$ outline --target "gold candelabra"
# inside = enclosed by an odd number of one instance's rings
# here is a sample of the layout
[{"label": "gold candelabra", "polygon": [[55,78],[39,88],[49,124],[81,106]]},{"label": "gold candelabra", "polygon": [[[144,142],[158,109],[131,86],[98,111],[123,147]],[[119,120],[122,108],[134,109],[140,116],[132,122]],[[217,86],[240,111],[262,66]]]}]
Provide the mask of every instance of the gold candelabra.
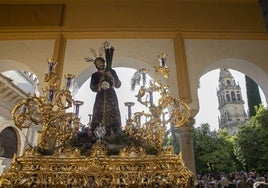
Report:
[{"label": "gold candelabra", "polygon": [[[164,84],[159,77],[162,75],[164,78],[168,78],[168,70],[166,64],[166,54],[159,56],[161,65],[155,67],[156,81],[150,83],[149,87],[142,85],[137,96],[137,100],[150,109],[149,112],[136,112],[132,117],[131,107],[135,104],[131,102],[124,103],[128,109],[128,118],[126,124],[126,131],[132,138],[145,140],[147,144],[151,145],[158,150],[156,155],[149,155],[143,147],[133,145],[121,148],[118,155],[108,155],[106,146],[101,143],[100,139],[104,136],[105,131],[100,127],[94,131],[99,140],[92,147],[88,156],[81,155],[80,150],[70,144],[71,140],[77,133],[81,125],[79,117],[79,107],[84,103],[81,101],[73,101],[71,95],[70,89],[74,76],[70,74],[65,75],[66,82],[64,89],[59,89],[59,83],[60,78],[55,74],[54,70],[57,63],[51,59],[48,60],[49,70],[45,77],[45,81],[48,85],[43,89],[44,96],[32,96],[23,100],[16,106],[12,112],[12,117],[16,126],[21,129],[33,126],[38,126],[40,130],[40,136],[36,147],[27,147],[22,156],[18,156],[14,155],[13,160],[9,168],[0,177],[0,187],[6,188],[13,187],[22,187],[26,188],[35,187],[82,187],[89,188],[93,187],[104,188],[124,187],[127,188],[146,187],[150,188],[163,187],[171,187],[187,188],[191,186],[190,184],[193,174],[185,166],[180,155],[175,155],[172,147],[163,147],[163,138],[167,123],[173,123],[177,128],[189,119],[190,113],[189,107],[179,99],[171,96],[168,90],[168,86]],[[155,105],[153,101],[154,93],[160,93],[160,98]],[[65,111],[73,105],[75,109],[73,113]],[[148,71],[144,68],[141,72],[144,76]],[[141,123],[142,116],[147,119],[145,123]],[[166,119],[167,109],[169,110],[170,117]],[[89,118],[91,122],[91,114]]]},{"label": "gold candelabra", "polygon": [[[11,113],[13,121],[17,127],[21,129],[26,128],[33,126],[41,127],[41,129],[37,147],[40,150],[52,153],[55,148],[62,145],[66,144],[78,130],[80,124],[78,114],[79,116],[79,107],[82,103],[78,101],[73,101],[70,90],[71,85],[75,75],[69,74],[65,74],[65,85],[63,89],[59,89],[59,85],[60,77],[55,74],[55,67],[58,63],[52,59],[48,59],[48,63],[49,67],[44,80],[48,84],[43,90],[44,95],[38,97],[34,95],[19,102],[19,104],[15,107]],[[74,104],[76,110],[75,113],[66,113],[66,109],[70,108]]]},{"label": "gold candelabra", "polygon": [[[166,125],[170,123],[174,124],[176,128],[181,126],[190,119],[191,111],[188,105],[178,98],[172,96],[168,89],[168,85],[164,84],[162,80],[168,78],[168,71],[166,63],[167,54],[162,54],[158,56],[160,62],[160,66],[155,66],[155,81],[151,81],[147,87],[144,81],[138,92],[137,99],[138,102],[147,107],[149,106],[149,113],[143,111],[134,113],[134,116],[132,118],[131,107],[135,104],[129,102],[124,104],[128,107],[128,118],[126,122],[126,129],[127,133],[137,139],[143,139],[150,145],[158,149],[161,149],[163,144],[163,140],[166,130]],[[148,70],[143,68],[138,71],[144,76],[149,72]],[[160,97],[157,103],[154,103],[154,93],[158,93]],[[142,118],[147,120],[142,123],[141,120]],[[170,114],[168,118],[166,118],[166,114]]]}]

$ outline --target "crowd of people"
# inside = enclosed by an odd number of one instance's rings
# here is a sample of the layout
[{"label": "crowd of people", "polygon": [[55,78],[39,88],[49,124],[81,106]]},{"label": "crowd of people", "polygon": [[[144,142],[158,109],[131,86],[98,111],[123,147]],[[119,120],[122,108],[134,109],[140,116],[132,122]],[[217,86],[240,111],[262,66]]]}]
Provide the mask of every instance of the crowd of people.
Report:
[{"label": "crowd of people", "polygon": [[229,173],[222,173],[217,175],[211,174],[207,174],[200,176],[202,175],[197,174],[196,184],[195,188],[268,188],[268,172],[261,175],[257,173],[253,172],[231,172]]}]

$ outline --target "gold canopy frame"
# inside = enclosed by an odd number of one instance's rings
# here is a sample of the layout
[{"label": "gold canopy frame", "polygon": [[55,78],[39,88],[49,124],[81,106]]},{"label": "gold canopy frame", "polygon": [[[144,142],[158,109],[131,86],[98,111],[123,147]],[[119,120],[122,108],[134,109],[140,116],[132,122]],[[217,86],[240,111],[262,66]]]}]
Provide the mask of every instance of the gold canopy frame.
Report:
[{"label": "gold canopy frame", "polygon": [[[149,113],[140,112],[136,113],[132,116],[130,112],[126,124],[125,132],[128,136],[137,140],[141,140],[152,147],[157,151],[155,154],[149,154],[143,146],[134,145],[121,147],[118,155],[109,155],[107,151],[107,146],[101,142],[103,135],[98,133],[99,138],[91,148],[88,156],[82,155],[80,149],[71,145],[71,140],[77,133],[81,125],[79,117],[79,106],[83,103],[80,101],[73,101],[69,89],[74,76],[69,74],[65,75],[66,81],[64,89],[58,89],[58,77],[53,70],[57,64],[54,60],[48,59],[49,71],[45,76],[45,81],[47,85],[44,90],[44,95],[39,97],[33,96],[23,100],[16,106],[12,112],[12,117],[16,126],[21,129],[36,126],[40,128],[40,136],[36,147],[27,147],[22,156],[18,156],[14,155],[13,160],[9,168],[0,176],[0,187],[41,187],[81,187],[90,188],[97,187],[102,188],[125,187],[173,187],[186,188],[190,187],[194,176],[192,172],[184,165],[181,155],[175,155],[172,146],[163,146],[163,140],[167,123],[172,123],[178,128],[188,121],[191,111],[187,104],[177,98],[171,96],[168,90],[168,86],[163,83],[162,78],[168,78],[168,70],[166,64],[166,54],[160,56],[161,65],[155,67],[155,81],[150,83],[149,87],[142,85],[137,96],[137,100],[149,108]],[[155,105],[148,97],[144,100],[146,93],[150,96],[155,92],[159,92],[161,97]],[[66,109],[70,108],[73,103],[76,108],[75,113],[67,113]],[[165,120],[166,109],[169,108],[170,117]],[[149,120],[144,123],[140,121],[141,116]],[[127,103],[129,111],[133,104]],[[144,75],[147,71],[139,71]]]}]

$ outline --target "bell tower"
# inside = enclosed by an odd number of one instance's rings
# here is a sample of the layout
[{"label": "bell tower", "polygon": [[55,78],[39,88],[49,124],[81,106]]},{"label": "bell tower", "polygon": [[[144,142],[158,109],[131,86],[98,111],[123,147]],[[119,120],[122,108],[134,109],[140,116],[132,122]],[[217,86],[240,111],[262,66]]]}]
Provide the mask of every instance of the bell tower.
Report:
[{"label": "bell tower", "polygon": [[219,128],[222,129],[227,129],[228,135],[232,135],[236,133],[239,125],[243,125],[248,120],[247,115],[245,112],[244,106],[244,102],[242,98],[242,96],[241,89],[239,84],[237,84],[229,70],[225,68],[221,69],[220,68],[219,83],[219,87],[217,91],[217,95],[219,104],[220,117],[218,118],[219,124]]}]

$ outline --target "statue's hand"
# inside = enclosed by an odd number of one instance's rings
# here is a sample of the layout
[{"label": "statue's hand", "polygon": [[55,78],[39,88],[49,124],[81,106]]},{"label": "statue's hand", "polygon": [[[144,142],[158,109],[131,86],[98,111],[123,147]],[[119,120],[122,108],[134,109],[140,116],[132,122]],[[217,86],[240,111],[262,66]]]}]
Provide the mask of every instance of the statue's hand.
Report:
[{"label": "statue's hand", "polygon": [[101,89],[104,89],[105,90],[109,88],[110,86],[110,85],[107,81],[103,81],[101,84]]},{"label": "statue's hand", "polygon": [[106,73],[104,74],[112,79],[114,79],[114,77],[110,71],[106,71],[108,72],[104,72]]},{"label": "statue's hand", "polygon": [[106,71],[108,72],[105,72],[105,76],[110,78],[112,82],[113,83],[111,83],[113,87],[115,84],[115,79],[111,72],[110,71]]}]

